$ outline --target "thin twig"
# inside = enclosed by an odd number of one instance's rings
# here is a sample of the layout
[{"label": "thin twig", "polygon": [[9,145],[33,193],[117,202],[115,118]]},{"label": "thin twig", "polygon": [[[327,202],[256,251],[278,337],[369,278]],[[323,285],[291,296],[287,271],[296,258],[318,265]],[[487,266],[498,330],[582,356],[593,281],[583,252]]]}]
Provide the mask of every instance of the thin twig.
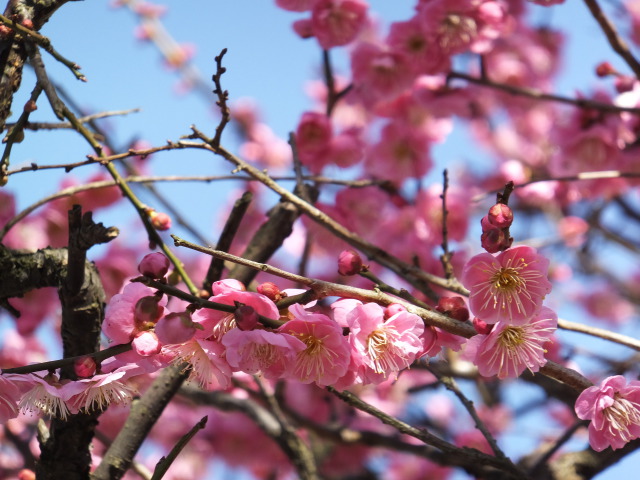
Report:
[{"label": "thin twig", "polygon": [[79,71],[81,67],[74,62],[67,59],[57,52],[53,47],[50,40],[37,32],[27,28],[11,19],[4,16],[5,15],[0,15],[0,23],[4,24],[13,29],[18,31],[23,34],[28,36],[30,40],[37,44],[50,54],[57,60],[64,65],[69,68],[76,78],[84,82],[87,81],[86,77]]},{"label": "thin twig", "polygon": [[640,340],[604,329],[564,320],[559,318],[558,323],[558,328],[565,330],[582,333],[626,346],[635,350],[640,351]]},{"label": "thin twig", "polygon": [[230,119],[230,110],[227,103],[229,96],[228,90],[222,90],[221,79],[222,75],[226,72],[226,68],[222,66],[222,60],[227,51],[225,47],[219,55],[215,57],[216,67],[216,72],[212,77],[215,87],[213,92],[217,97],[216,105],[219,107],[221,114],[220,122],[216,128],[213,140],[214,145],[219,146],[223,131]]},{"label": "thin twig", "polygon": [[450,279],[454,278],[454,273],[453,266],[451,262],[451,259],[453,255],[449,250],[448,237],[448,228],[447,224],[448,218],[447,202],[446,201],[447,197],[448,183],[449,182],[447,169],[443,169],[443,190],[440,196],[442,200],[442,245],[443,253],[440,257],[446,279]]},{"label": "thin twig", "polygon": [[545,93],[537,89],[518,87],[511,85],[495,82],[460,72],[452,71],[447,76],[448,80],[455,79],[459,79],[467,81],[471,83],[505,92],[517,96],[527,97],[539,101],[551,101],[571,105],[580,108],[585,108],[598,110],[606,112],[627,112],[635,114],[640,114],[640,108],[634,107],[623,107],[582,98],[572,98],[551,94]]},{"label": "thin twig", "polygon": [[[45,122],[25,122],[23,129],[35,131],[44,130],[71,129],[74,128],[70,122],[59,122],[55,123]],[[112,111],[100,112],[78,118],[78,121],[82,123],[89,123],[95,120],[105,118],[116,116],[123,116],[132,113],[136,113],[140,111],[139,107],[134,109]],[[16,123],[9,122],[5,125],[7,129],[12,128]]]},{"label": "thin twig", "polygon": [[207,415],[198,422],[183,436],[179,440],[166,457],[164,456],[158,461],[154,470],[151,480],[159,480],[164,476],[171,465],[190,440],[196,435],[198,431],[203,429],[206,425],[208,419]]},{"label": "thin twig", "polygon": [[634,57],[625,41],[619,36],[614,26],[613,25],[604,13],[596,0],[584,0],[585,3],[593,16],[598,23],[605,34],[609,43],[615,52],[624,60],[634,73],[636,77],[640,79],[640,64],[636,58]]}]

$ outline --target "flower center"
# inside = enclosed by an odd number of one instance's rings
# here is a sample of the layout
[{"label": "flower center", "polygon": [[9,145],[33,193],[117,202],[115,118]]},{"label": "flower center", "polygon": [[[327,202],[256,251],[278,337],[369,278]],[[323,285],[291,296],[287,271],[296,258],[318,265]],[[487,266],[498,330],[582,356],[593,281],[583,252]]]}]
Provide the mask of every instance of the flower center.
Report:
[{"label": "flower center", "polygon": [[522,345],[525,341],[525,333],[523,327],[509,326],[502,331],[499,335],[499,340],[506,348],[510,349],[514,349]]},{"label": "flower center", "polygon": [[631,441],[634,437],[630,433],[628,429],[629,425],[635,425],[640,424],[640,406],[632,402],[616,393],[614,397],[614,403],[609,407],[603,410],[603,414],[607,420],[609,425],[609,429],[617,434],[622,436],[625,441]]},{"label": "flower center", "polygon": [[517,290],[525,285],[525,281],[516,268],[510,267],[505,268],[503,267],[494,274],[491,278],[491,282],[496,289],[504,291],[512,291]]},{"label": "flower center", "polygon": [[277,358],[277,349],[273,345],[269,344],[261,344],[256,346],[254,351],[254,355],[260,362],[264,368],[268,368],[274,363]]},{"label": "flower center", "polygon": [[470,44],[477,35],[478,28],[474,19],[463,15],[455,14],[448,14],[441,23],[439,28],[440,40],[440,46],[445,49],[455,49],[463,47],[468,44]]}]

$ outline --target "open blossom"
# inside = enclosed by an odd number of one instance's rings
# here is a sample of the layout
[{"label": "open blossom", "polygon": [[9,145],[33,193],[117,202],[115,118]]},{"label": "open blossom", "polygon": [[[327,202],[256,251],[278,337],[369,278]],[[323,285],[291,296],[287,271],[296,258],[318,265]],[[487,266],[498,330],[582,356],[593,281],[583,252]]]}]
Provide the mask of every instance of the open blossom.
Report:
[{"label": "open blossom", "polygon": [[557,327],[557,315],[547,307],[542,307],[540,313],[526,324],[516,326],[505,322],[498,322],[488,334],[479,334],[471,338],[466,345],[463,357],[473,362],[478,368],[480,375],[487,377],[497,375],[500,379],[517,377],[526,369],[536,373],[546,362],[544,344],[548,341]]},{"label": "open blossom", "polygon": [[390,376],[395,376],[401,370],[408,367],[423,349],[423,342],[420,337],[424,330],[424,322],[416,315],[403,310],[385,320],[383,307],[374,303],[369,303],[356,306],[349,314],[347,319],[350,330],[349,339],[358,369],[358,374],[363,384],[371,383],[378,384]]},{"label": "open blossom", "polygon": [[83,387],[79,382],[64,381],[60,381],[57,375],[53,374],[49,374],[43,378],[34,374],[18,375],[12,377],[14,380],[26,382],[32,387],[21,397],[19,407],[22,412],[30,412],[39,411],[46,415],[60,418],[65,421],[70,413],[76,413],[76,411],[68,406],[67,401],[74,395],[80,392]]},{"label": "open blossom", "polygon": [[191,367],[190,379],[194,380],[203,388],[211,390],[217,387],[226,388],[230,385],[231,369],[224,356],[224,346],[217,341],[211,341],[194,338],[182,344],[164,346],[163,351],[174,356],[174,363],[185,362],[189,363]]},{"label": "open blossom", "polygon": [[85,412],[98,411],[104,411],[111,403],[124,404],[128,404],[136,393],[135,389],[123,382],[128,370],[137,369],[136,365],[129,365],[118,368],[112,372],[96,375],[90,378],[81,379],[76,382],[82,386],[83,390],[69,399],[69,404],[74,408]]},{"label": "open blossom", "polygon": [[365,26],[367,19],[367,4],[361,0],[318,0],[313,8],[311,22],[312,30],[322,48],[327,50],[333,47],[345,45],[353,41]]},{"label": "open blossom", "polygon": [[592,448],[599,452],[610,446],[615,450],[621,448],[632,440],[640,437],[640,381],[634,380],[627,383],[626,379],[620,375],[607,377],[599,386],[593,386],[586,389],[581,393],[576,402],[575,408],[577,416],[581,419],[591,421],[588,428],[589,432],[589,442]]},{"label": "open blossom", "polygon": [[1,375],[0,376],[0,423],[4,424],[8,419],[15,418],[18,414],[18,408],[17,408],[20,397],[20,392],[17,386],[9,379]]},{"label": "open blossom", "polygon": [[297,353],[291,373],[293,377],[303,383],[310,383],[315,382],[320,386],[331,385],[346,374],[349,366],[350,358],[349,346],[340,326],[325,315],[316,313],[308,313],[302,305],[295,304],[288,308],[295,318],[287,322],[279,328],[280,332],[292,335],[300,340],[306,345],[305,349]]},{"label": "open blossom", "polygon": [[488,253],[479,254],[470,259],[464,267],[461,280],[464,286],[470,290],[469,304],[473,314],[487,323],[503,322],[520,326],[539,312],[545,295],[551,291],[551,284],[547,277],[549,260],[537,253],[536,249],[526,246],[520,246],[504,251],[495,257]]},{"label": "open blossom", "polygon": [[307,347],[304,343],[291,335],[258,329],[254,330],[244,331],[234,328],[225,334],[222,338],[222,344],[226,347],[225,356],[230,366],[234,369],[243,371],[249,374],[255,374],[262,373],[266,378],[275,379],[282,378],[285,372],[289,370],[294,363],[296,354]]}]

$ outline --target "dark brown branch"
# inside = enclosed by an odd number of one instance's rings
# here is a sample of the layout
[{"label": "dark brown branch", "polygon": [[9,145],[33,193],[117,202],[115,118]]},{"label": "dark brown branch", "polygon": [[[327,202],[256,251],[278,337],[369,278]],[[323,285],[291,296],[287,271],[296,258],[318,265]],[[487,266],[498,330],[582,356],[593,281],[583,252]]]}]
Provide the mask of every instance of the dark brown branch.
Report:
[{"label": "dark brown branch", "polygon": [[216,65],[216,72],[212,77],[215,87],[213,92],[217,97],[216,105],[219,107],[221,114],[221,118],[214,135],[213,142],[214,145],[219,146],[223,131],[230,119],[230,110],[227,103],[229,95],[227,90],[222,89],[221,79],[222,75],[226,72],[226,68],[222,66],[222,60],[227,51],[225,47],[219,55],[215,57]]},{"label": "dark brown branch", "polygon": [[[253,198],[252,192],[245,192],[235,203],[231,212],[220,235],[216,249],[224,251],[229,251],[233,240],[240,226],[242,220]],[[224,266],[224,261],[218,258],[212,257],[203,285],[203,289],[207,291],[211,294],[212,283],[221,279]]]}]

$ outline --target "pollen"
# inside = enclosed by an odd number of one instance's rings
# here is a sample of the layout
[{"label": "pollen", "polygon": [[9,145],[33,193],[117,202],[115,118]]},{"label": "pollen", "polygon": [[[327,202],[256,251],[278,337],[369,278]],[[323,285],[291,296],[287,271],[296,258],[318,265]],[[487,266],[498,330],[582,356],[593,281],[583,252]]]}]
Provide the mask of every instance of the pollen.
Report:
[{"label": "pollen", "polygon": [[491,282],[494,287],[499,290],[511,292],[512,291],[516,291],[525,286],[526,283],[524,279],[520,274],[518,269],[511,267],[502,267],[491,278]]},{"label": "pollen", "polygon": [[503,346],[509,349],[514,349],[525,343],[526,338],[524,329],[522,327],[510,326],[501,331],[499,335],[499,340]]}]

